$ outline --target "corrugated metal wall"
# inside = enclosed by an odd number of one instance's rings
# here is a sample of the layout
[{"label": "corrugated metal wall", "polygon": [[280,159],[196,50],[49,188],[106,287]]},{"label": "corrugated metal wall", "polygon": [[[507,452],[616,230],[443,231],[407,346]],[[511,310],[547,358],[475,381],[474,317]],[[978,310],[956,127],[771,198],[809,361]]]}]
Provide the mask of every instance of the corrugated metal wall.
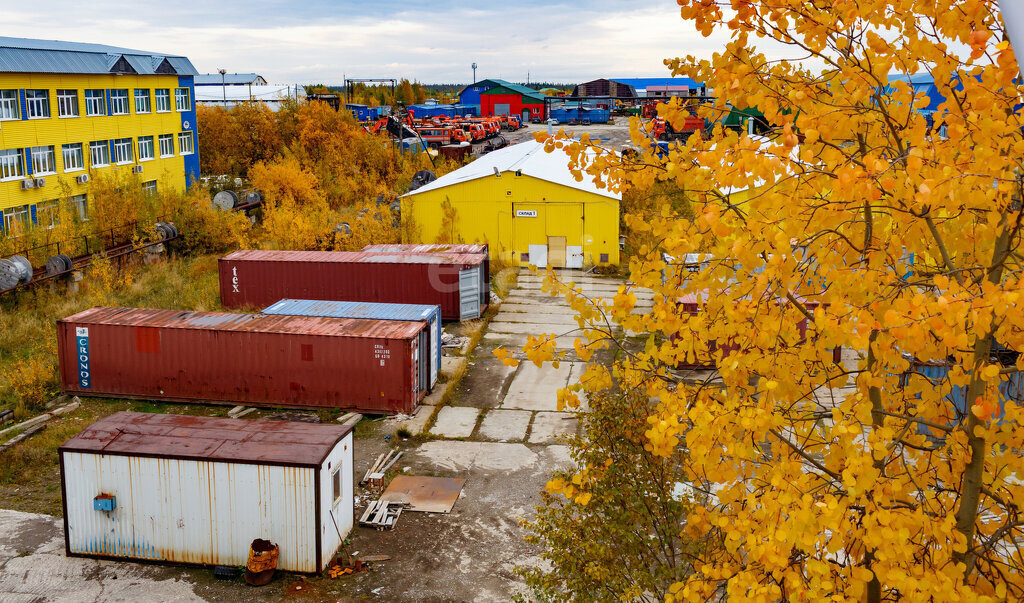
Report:
[{"label": "corrugated metal wall", "polygon": [[[410,352],[417,350],[418,333],[427,326],[422,323],[307,317],[259,316],[135,309],[95,309],[58,321],[58,347],[62,390],[80,395],[139,398],[193,402],[230,402],[257,406],[338,408],[375,413],[412,413],[425,392],[417,388],[415,355],[410,361]],[[246,323],[271,323],[260,331],[246,330]],[[385,329],[389,334],[375,337],[358,329]],[[78,328],[83,329],[85,345],[79,346]],[[188,322],[207,321],[200,328]]]},{"label": "corrugated metal wall", "polygon": [[[326,567],[354,526],[354,489],[353,439],[351,433],[328,455],[319,472],[321,505],[321,555],[322,563]],[[333,474],[340,467],[341,472],[342,496],[335,500],[333,492]]]},{"label": "corrugated metal wall", "polygon": [[442,330],[440,308],[435,305],[400,304],[318,300],[306,300],[284,299],[262,310],[262,314],[275,315],[309,316],[406,321],[426,321],[429,326],[429,344],[426,348],[429,352],[432,364],[430,386],[436,383],[441,364],[441,340]]},{"label": "corrugated metal wall", "polygon": [[[246,562],[251,541],[263,537],[281,546],[278,569],[299,572],[317,572],[315,469],[304,468],[62,452],[62,473],[65,489],[67,544],[69,553],[188,563],[238,566]],[[109,512],[93,510],[93,498],[102,493],[116,496],[116,508]],[[351,493],[351,473],[344,473]]]},{"label": "corrugated metal wall", "polygon": [[464,317],[460,312],[459,271],[470,266],[479,266],[487,257],[476,254],[441,254],[452,257],[441,258],[437,253],[431,258],[416,254],[382,254],[365,252],[306,252],[241,250],[219,259],[221,302],[227,308],[264,308],[282,299],[335,300],[430,305],[440,305],[443,320],[462,320],[478,316]]}]

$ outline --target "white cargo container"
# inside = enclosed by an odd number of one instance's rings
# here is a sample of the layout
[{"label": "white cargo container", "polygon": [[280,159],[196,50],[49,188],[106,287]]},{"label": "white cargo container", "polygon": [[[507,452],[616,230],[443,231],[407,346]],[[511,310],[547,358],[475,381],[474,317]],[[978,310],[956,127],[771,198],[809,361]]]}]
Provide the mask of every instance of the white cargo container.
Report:
[{"label": "white cargo container", "polygon": [[246,563],[251,541],[262,537],[280,546],[278,569],[306,573],[322,572],[353,527],[353,455],[351,427],[291,422],[120,412],[92,424],[59,448],[67,555],[197,564],[238,566]]}]

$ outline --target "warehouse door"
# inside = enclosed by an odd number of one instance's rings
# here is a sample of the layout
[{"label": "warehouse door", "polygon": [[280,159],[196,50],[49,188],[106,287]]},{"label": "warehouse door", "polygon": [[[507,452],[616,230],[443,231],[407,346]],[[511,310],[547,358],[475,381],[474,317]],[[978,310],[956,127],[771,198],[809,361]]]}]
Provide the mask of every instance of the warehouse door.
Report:
[{"label": "warehouse door", "polygon": [[496,103],[494,106],[494,115],[510,115],[510,103]]},{"label": "warehouse door", "polygon": [[480,270],[475,267],[460,270],[459,275],[460,315],[460,321],[478,318],[480,315]]},{"label": "warehouse door", "polygon": [[528,109],[524,109],[521,114],[522,120],[522,124],[525,125],[530,123],[530,112]]},{"label": "warehouse door", "polygon": [[566,236],[548,236],[548,263],[551,268],[566,268]]},{"label": "warehouse door", "polygon": [[548,207],[545,229],[547,237],[549,266],[559,268],[582,268],[583,258],[584,204],[580,203],[550,203]]}]

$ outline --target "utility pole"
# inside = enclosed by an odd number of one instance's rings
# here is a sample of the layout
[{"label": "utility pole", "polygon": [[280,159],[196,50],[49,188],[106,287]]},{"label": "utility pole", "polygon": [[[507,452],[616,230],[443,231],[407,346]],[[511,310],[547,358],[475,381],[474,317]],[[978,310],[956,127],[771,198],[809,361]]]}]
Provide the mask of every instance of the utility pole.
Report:
[{"label": "utility pole", "polygon": [[477,63],[473,62],[471,66],[473,73],[473,79],[471,83],[476,83],[476,77]]},{"label": "utility pole", "polygon": [[226,109],[226,69],[221,68],[217,70],[222,76],[222,95],[223,105]]}]

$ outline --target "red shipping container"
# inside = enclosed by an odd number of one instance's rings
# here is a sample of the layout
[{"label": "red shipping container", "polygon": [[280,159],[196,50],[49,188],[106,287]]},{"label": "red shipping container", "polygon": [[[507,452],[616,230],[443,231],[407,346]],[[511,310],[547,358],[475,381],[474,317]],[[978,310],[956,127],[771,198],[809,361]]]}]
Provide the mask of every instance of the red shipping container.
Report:
[{"label": "red shipping container", "polygon": [[481,304],[485,307],[489,301],[489,285],[490,281],[489,262],[489,249],[488,244],[372,244],[366,246],[360,251],[378,253],[404,253],[427,254],[447,253],[464,254],[480,254],[484,255],[482,281],[485,285],[481,290]]},{"label": "red shipping container", "polygon": [[440,305],[443,320],[467,320],[480,317],[487,306],[482,292],[486,292],[487,284],[481,281],[485,256],[477,254],[394,254],[365,252],[281,251],[241,250],[219,259],[219,272],[222,305],[229,308],[264,308],[282,299],[298,299]]},{"label": "red shipping container", "polygon": [[412,413],[425,393],[417,348],[426,323],[315,317],[274,316],[145,309],[96,307],[57,321],[61,387],[64,392],[77,395],[187,402],[214,402],[256,406],[335,408],[385,414]]}]

